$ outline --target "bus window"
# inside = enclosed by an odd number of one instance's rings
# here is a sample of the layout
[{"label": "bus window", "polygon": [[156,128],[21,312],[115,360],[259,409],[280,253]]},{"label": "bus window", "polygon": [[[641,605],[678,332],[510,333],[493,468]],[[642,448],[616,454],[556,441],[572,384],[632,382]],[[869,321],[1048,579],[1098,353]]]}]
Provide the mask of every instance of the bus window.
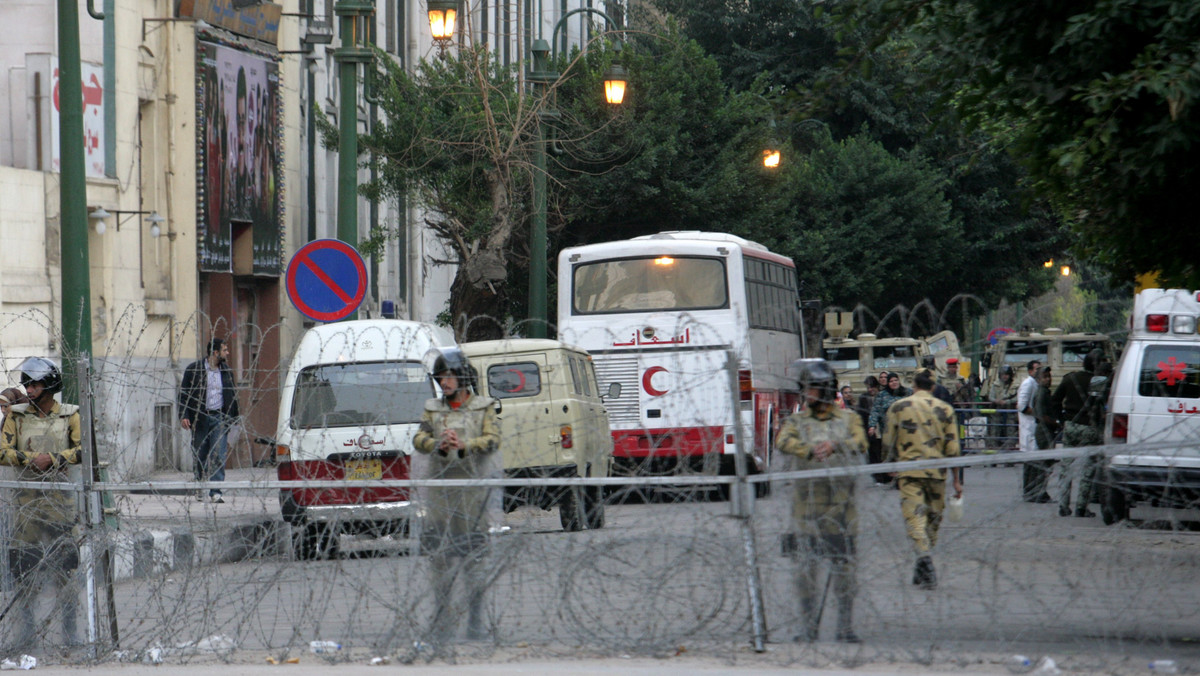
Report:
[{"label": "bus window", "polygon": [[579,265],[574,269],[573,307],[577,314],[591,314],[636,311],[723,309],[729,305],[724,262],[720,259],[660,256],[641,258],[603,261]]}]

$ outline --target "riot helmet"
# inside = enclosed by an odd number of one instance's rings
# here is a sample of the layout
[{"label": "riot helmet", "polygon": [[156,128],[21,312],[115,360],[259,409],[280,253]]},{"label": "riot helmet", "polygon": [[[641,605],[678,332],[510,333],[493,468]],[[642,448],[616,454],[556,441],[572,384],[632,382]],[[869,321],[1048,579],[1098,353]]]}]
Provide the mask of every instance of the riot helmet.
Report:
[{"label": "riot helmet", "polygon": [[63,383],[61,373],[56,365],[48,359],[41,357],[28,357],[17,368],[20,384],[27,389],[31,383],[40,382],[43,386],[44,392],[51,395],[62,391]]},{"label": "riot helmet", "polygon": [[791,365],[802,393],[806,393],[810,389],[818,390],[817,400],[821,402],[831,404],[836,402],[838,387],[836,374],[826,360],[819,358],[807,358],[797,360]]},{"label": "riot helmet", "polygon": [[474,392],[476,384],[476,371],[465,354],[457,347],[434,347],[427,352],[423,361],[429,375],[436,380],[439,375],[446,373],[452,374],[457,378],[460,388]]}]

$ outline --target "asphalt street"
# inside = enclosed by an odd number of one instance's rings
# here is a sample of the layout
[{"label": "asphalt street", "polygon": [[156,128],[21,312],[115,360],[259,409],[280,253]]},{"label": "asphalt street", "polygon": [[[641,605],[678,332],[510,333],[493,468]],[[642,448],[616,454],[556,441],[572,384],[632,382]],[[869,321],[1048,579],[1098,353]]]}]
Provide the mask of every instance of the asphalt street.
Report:
[{"label": "asphalt street", "polygon": [[[752,523],[768,636],[765,653],[754,653],[744,522],[731,516],[728,502],[708,500],[609,505],[607,526],[603,530],[563,534],[556,514],[526,507],[507,516],[511,531],[497,539],[482,567],[490,588],[485,601],[488,636],[482,641],[459,640],[433,653],[425,634],[430,614],[428,556],[412,556],[407,542],[343,541],[345,553],[334,561],[294,561],[281,543],[265,544],[259,557],[120,582],[115,589],[125,657],[138,660],[154,648],[170,663],[189,663],[214,654],[243,666],[266,658],[311,660],[310,640],[334,640],[344,647],[330,658],[348,666],[384,656],[434,664],[452,661],[478,665],[602,661],[649,655],[670,662],[684,658],[742,667],[882,668],[884,673],[908,673],[911,668],[966,670],[996,668],[1010,655],[1052,656],[1065,671],[1140,674],[1151,659],[1174,659],[1184,668],[1200,664],[1200,589],[1194,566],[1200,533],[1153,520],[1160,515],[1135,510],[1145,521],[1109,527],[1098,519],[1058,518],[1056,506],[1024,503],[1017,498],[1018,466],[968,470],[966,515],[960,523],[945,523],[935,557],[941,584],[935,592],[917,590],[910,581],[913,557],[899,512],[898,492],[864,482],[860,485],[859,592],[854,624],[865,642],[855,647],[833,643],[834,603],[822,619],[822,640],[815,644],[792,643],[798,622],[791,579],[793,563],[780,554],[778,542],[787,509],[786,490],[758,502]],[[274,495],[236,497],[269,507]]]}]

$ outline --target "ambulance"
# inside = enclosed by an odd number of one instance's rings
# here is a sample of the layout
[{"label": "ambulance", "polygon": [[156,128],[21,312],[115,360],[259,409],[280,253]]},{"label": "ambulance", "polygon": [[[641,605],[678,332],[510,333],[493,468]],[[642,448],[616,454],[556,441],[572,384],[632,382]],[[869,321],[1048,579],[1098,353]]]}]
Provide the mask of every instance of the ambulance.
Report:
[{"label": "ambulance", "polygon": [[1115,452],[1107,463],[1101,485],[1100,503],[1104,523],[1109,524],[1128,518],[1130,508],[1141,502],[1157,507],[1196,508],[1200,497],[1200,324],[1200,291],[1173,289],[1144,289],[1135,298],[1128,342],[1114,371],[1105,429],[1105,444],[1125,444],[1128,449]]}]

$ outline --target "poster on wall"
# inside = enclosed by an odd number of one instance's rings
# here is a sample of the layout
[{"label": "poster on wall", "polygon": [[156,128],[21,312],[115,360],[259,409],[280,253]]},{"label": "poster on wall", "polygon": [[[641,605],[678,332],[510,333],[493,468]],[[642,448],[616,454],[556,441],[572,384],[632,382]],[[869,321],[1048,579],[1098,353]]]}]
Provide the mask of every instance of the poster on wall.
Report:
[{"label": "poster on wall", "polygon": [[[103,65],[86,62],[81,62],[85,172],[88,178],[101,178],[105,176],[105,113],[104,108]],[[43,81],[51,81],[50,131],[48,135],[50,144],[50,171],[61,172],[60,125],[60,74],[57,56],[34,54],[26,56],[26,68],[32,74],[39,74]]]},{"label": "poster on wall", "polygon": [[253,275],[279,276],[282,269],[281,222],[282,210],[278,64],[272,60],[246,51],[200,40],[198,44],[198,125],[201,165],[198,207],[199,211],[199,264],[202,271],[233,272],[235,240],[239,251],[243,251],[249,237]]}]

